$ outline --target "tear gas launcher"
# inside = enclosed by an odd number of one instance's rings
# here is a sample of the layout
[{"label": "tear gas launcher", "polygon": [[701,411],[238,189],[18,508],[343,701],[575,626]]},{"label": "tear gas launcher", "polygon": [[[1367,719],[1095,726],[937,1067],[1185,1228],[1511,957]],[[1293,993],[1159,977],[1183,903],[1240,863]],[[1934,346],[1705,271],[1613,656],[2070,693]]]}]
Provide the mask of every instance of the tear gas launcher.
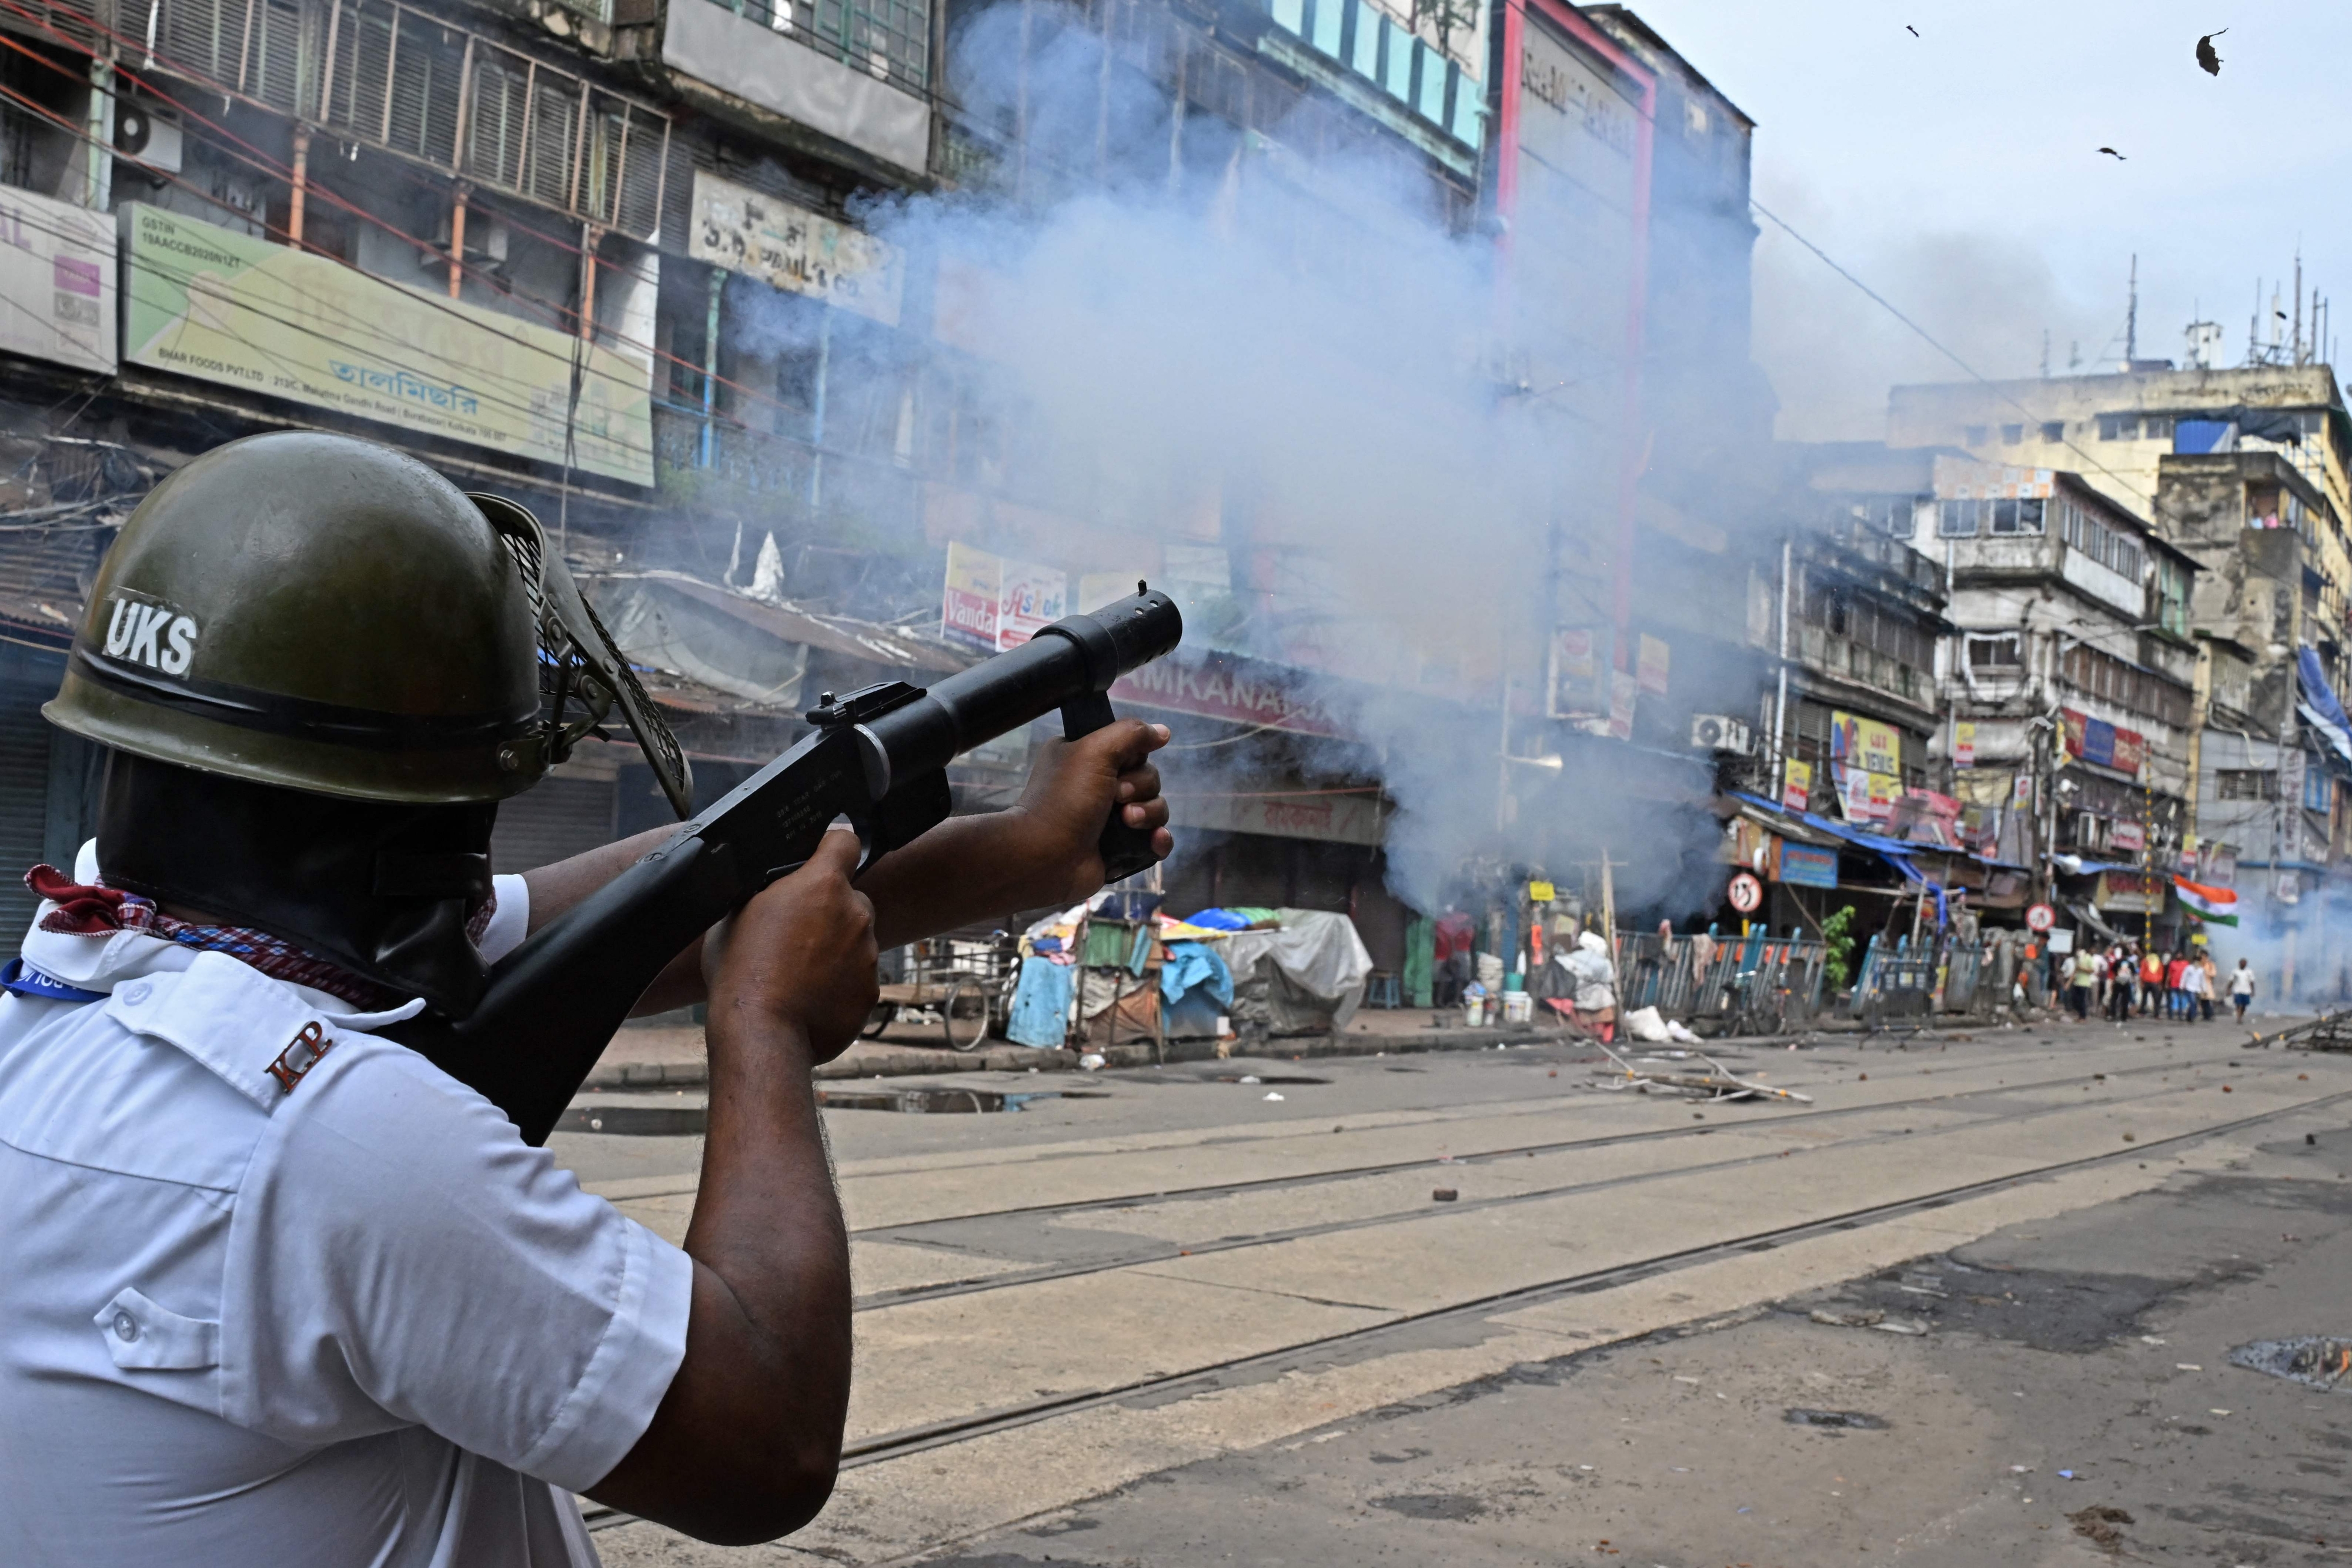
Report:
[{"label": "tear gas launcher", "polygon": [[[481,1001],[462,1019],[428,1014],[383,1031],[415,1049],[504,1110],[531,1145],[542,1144],[616,1030],[660,970],[709,927],[808,859],[829,825],[845,816],[864,841],[862,866],[909,841],[950,814],[946,766],[953,757],[1060,709],[1066,737],[1075,739],[1113,721],[1108,691],[1118,676],[1175,648],[1181,635],[1181,615],[1168,596],[1139,587],[1138,594],[1046,626],[1031,641],[922,689],[894,680],[827,700],[807,715],[815,731],[677,831],[661,846],[535,934],[492,968]],[[1125,826],[1116,806],[1101,841],[1108,877],[1116,881],[1152,863],[1149,836]]]}]

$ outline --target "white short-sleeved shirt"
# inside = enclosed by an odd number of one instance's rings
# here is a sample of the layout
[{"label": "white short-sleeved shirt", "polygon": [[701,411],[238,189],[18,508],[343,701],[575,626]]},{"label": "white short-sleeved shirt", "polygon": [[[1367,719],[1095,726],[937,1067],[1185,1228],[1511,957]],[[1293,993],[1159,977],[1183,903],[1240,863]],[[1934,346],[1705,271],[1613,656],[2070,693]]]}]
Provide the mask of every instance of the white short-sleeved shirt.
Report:
[{"label": "white short-sleeved shirt", "polygon": [[[582,1189],[484,1100],[405,1049],[366,1031],[414,1010],[363,1015],[320,993],[278,981],[223,953],[200,953],[133,931],[84,938],[34,930],[23,944],[26,963],[103,1001],[0,998],[0,1563],[14,1568],[251,1568],[251,1564],[574,1568],[596,1560],[570,1495],[598,1481],[642,1436],[682,1358],[692,1276],[686,1256]],[[520,941],[529,902],[520,878],[499,879],[499,909],[483,946],[494,957]],[[268,1070],[308,1025],[334,1043],[289,1091]]]}]

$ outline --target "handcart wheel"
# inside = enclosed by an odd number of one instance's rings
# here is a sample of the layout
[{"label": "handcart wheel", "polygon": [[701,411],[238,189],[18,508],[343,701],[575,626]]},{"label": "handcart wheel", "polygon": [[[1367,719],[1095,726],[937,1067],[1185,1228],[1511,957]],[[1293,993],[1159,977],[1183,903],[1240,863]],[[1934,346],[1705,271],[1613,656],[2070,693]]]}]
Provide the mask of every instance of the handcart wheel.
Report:
[{"label": "handcart wheel", "polygon": [[980,1046],[987,1037],[991,1021],[991,998],[985,987],[977,981],[957,980],[950,984],[940,1009],[948,1047],[960,1052],[967,1052]]}]

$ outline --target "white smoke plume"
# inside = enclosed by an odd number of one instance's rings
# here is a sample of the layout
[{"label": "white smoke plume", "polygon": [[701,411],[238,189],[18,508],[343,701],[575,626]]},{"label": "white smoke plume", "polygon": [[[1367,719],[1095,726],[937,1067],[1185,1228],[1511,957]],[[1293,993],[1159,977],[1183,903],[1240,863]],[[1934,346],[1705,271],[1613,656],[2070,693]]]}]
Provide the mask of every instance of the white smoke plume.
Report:
[{"label": "white smoke plume", "polygon": [[[1120,63],[1108,98],[1099,44],[1067,15],[1007,6],[980,15],[953,40],[950,78],[976,119],[1031,125],[1027,160],[1007,152],[977,191],[896,200],[863,215],[870,227],[942,278],[934,309],[977,356],[978,422],[1002,432],[1022,504],[1087,526],[1058,563],[1077,573],[1118,570],[1121,539],[1223,547],[1272,607],[1225,623],[1197,614],[1191,638],[1317,669],[1371,700],[1343,703],[1399,809],[1387,835],[1392,890],[1423,910],[1440,906],[1473,860],[1543,863],[1603,845],[1620,864],[1621,900],[1690,909],[1721,881],[1706,861],[1718,830],[1696,806],[1628,798],[1602,742],[1572,745],[1562,774],[1514,773],[1517,810],[1499,828],[1497,699],[1508,671],[1520,705],[1540,713],[1541,651],[1554,615],[1547,553],[1592,559],[1615,508],[1617,441],[1505,382],[1492,234],[1450,229],[1428,178],[1392,157],[1304,156],[1194,115],[1182,160],[1171,162],[1169,102]],[[1756,672],[1736,661],[1716,673],[1721,691],[1676,690],[1676,705],[1753,713]],[[1210,747],[1166,758],[1173,781],[1213,789],[1235,748]],[[1025,553],[1001,507],[997,532],[968,542]],[[1045,42],[1019,70],[1013,53],[1023,26]],[[1545,745],[1540,720],[1521,716],[1517,749]]]}]

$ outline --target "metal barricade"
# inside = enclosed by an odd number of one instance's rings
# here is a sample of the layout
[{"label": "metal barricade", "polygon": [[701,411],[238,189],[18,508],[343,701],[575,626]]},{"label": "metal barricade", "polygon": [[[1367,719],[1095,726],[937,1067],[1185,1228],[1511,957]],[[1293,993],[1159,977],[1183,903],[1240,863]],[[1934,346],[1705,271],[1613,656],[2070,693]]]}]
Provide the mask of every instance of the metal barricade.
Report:
[{"label": "metal barricade", "polygon": [[1775,937],[1758,931],[1746,937],[1701,938],[1688,936],[1621,935],[1616,945],[1620,1001],[1626,1011],[1655,1006],[1663,1016],[1694,1025],[1713,1024],[1710,1033],[1769,1034],[1803,1022],[1818,1012],[1825,967],[1825,948],[1819,940]]},{"label": "metal barricade", "polygon": [[1932,1009],[1940,967],[1939,945],[1930,942],[1913,945],[1906,936],[1889,943],[1883,934],[1872,938],[1849,1003],[1849,1013],[1857,1018],[1922,1016]]}]

